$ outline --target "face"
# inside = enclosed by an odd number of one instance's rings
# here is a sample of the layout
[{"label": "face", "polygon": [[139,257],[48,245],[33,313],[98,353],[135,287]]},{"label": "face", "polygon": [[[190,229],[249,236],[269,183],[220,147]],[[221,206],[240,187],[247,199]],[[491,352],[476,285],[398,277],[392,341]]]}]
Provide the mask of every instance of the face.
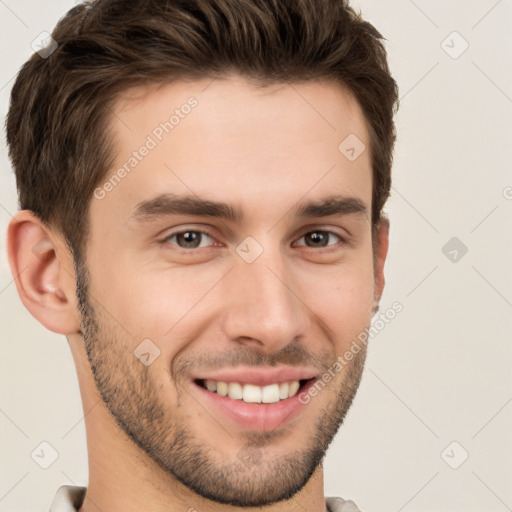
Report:
[{"label": "face", "polygon": [[282,84],[260,89],[240,77],[232,76],[222,80],[171,83],[157,88],[130,90],[116,105],[112,125],[116,148],[116,164],[96,190],[91,205],[91,231],[84,265],[79,268],[77,286],[85,347],[98,390],[115,421],[147,458],[199,495],[217,502],[240,506],[262,506],[291,497],[309,481],[349,409],[359,383],[366,353],[364,346],[342,369],[336,362],[371,321],[375,290],[370,217],[372,178],[369,149],[349,160],[338,146],[352,133],[369,148],[368,132],[359,105],[337,85],[319,82],[291,86]]}]

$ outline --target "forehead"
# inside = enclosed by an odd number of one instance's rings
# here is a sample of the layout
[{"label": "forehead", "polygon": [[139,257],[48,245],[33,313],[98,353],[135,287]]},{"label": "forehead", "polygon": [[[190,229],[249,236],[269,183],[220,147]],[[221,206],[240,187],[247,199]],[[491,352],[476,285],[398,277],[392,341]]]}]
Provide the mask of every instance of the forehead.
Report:
[{"label": "forehead", "polygon": [[103,201],[93,201],[91,212],[109,208],[109,215],[119,215],[118,221],[129,218],[137,204],[153,196],[164,193],[195,195],[202,198],[248,207],[249,198],[254,209],[262,215],[270,203],[293,204],[306,195],[314,201],[326,193],[357,196],[365,203],[371,204],[371,177],[370,143],[366,122],[359,104],[346,89],[332,82],[280,83],[262,87],[240,76],[234,75],[220,79],[207,79],[184,81],[129,89],[119,98],[112,111],[111,126],[116,152],[115,162],[100,186],[111,183]]}]

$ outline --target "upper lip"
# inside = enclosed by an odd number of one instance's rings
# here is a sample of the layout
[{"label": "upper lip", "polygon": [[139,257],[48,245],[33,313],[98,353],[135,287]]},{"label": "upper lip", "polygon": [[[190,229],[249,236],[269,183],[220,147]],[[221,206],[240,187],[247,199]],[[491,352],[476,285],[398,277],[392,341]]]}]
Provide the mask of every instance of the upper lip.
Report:
[{"label": "upper lip", "polygon": [[227,370],[216,372],[206,373],[193,377],[193,380],[211,380],[225,382],[236,382],[242,384],[251,384],[259,386],[264,386],[276,383],[281,383],[299,380],[306,380],[315,377],[315,371],[307,368],[301,369],[290,367],[273,367],[268,369],[254,368],[240,368],[232,370]]}]

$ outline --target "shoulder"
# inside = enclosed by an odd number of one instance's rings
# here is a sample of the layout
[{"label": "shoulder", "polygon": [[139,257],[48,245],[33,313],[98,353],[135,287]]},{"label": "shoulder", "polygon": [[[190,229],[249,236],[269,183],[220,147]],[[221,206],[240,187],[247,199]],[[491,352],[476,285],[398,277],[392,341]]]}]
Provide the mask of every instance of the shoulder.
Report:
[{"label": "shoulder", "polygon": [[345,500],[339,497],[326,497],[325,501],[329,512],[362,512],[356,505],[352,500]]},{"label": "shoulder", "polygon": [[58,489],[51,506],[49,512],[75,512],[82,506],[86,491],[86,487],[63,485]]}]

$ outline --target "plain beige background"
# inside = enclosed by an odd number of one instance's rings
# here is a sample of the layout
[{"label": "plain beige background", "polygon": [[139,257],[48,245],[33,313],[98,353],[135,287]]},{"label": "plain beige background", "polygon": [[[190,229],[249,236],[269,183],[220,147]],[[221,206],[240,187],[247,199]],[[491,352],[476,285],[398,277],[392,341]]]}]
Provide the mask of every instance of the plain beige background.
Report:
[{"label": "plain beige background", "polygon": [[[497,512],[512,510],[512,157],[512,0],[359,0],[352,3],[387,37],[391,67],[400,87],[401,107],[397,119],[399,138],[396,150],[392,196],[386,208],[391,220],[391,245],[386,269],[387,283],[381,306],[383,311],[398,300],[404,309],[371,340],[367,365],[356,400],[325,461],[325,493],[354,500],[364,512],[436,511]],[[75,371],[65,337],[47,331],[23,308],[9,270],[5,250],[5,229],[17,207],[16,188],[3,137],[0,147],[0,225],[2,234],[0,260],[1,383],[0,404],[0,511],[47,511],[59,484],[87,484],[87,465],[84,424]],[[3,122],[14,77],[31,52],[31,42],[43,31],[50,32],[58,19],[75,3],[69,0],[0,0],[0,113]],[[30,455],[46,441],[59,455],[48,469],[41,468]]]}]

